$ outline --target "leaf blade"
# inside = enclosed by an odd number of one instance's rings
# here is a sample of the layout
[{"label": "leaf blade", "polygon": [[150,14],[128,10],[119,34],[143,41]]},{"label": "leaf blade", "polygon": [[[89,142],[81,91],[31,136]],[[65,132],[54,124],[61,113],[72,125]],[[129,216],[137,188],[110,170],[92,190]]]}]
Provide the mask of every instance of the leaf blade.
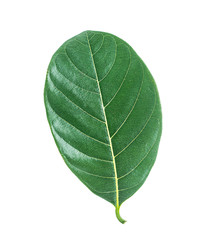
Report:
[{"label": "leaf blade", "polygon": [[59,150],[64,160],[73,173],[94,193],[112,203],[116,209],[116,216],[121,223],[126,222],[119,216],[119,209],[122,203],[137,191],[146,179],[155,161],[161,134],[162,120],[159,96],[154,80],[144,63],[127,43],[113,35],[101,32],[86,31],[65,42],[53,56],[48,68],[44,94],[47,116],[54,139]]}]

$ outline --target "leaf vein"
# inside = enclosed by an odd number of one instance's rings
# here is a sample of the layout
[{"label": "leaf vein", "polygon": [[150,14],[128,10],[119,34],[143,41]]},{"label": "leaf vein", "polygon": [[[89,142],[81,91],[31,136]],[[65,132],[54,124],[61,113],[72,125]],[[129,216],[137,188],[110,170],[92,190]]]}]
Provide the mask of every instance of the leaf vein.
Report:
[{"label": "leaf vein", "polygon": [[[121,84],[116,92],[109,102],[105,105],[105,108],[112,102],[120,90],[125,80],[130,69],[131,61],[130,59],[129,65],[126,72],[124,77],[121,83]],[[129,53],[130,55],[130,51],[129,49]]]},{"label": "leaf vein", "polygon": [[91,117],[100,122],[105,124],[105,122],[97,118],[86,111],[79,106],[67,97],[60,89],[56,87],[50,76],[49,77],[49,78],[52,83],[59,93],[61,94],[70,102],[82,111]]},{"label": "leaf vein", "polygon": [[[83,132],[79,129],[70,123],[65,119],[57,113],[51,105],[49,101],[49,99],[48,101],[50,106],[55,115],[57,116],[72,127],[73,128],[78,131],[82,134],[88,137],[89,138],[90,138],[95,141],[105,145],[108,146],[110,145],[97,139],[90,136]],[[48,99],[48,97],[46,98]]]},{"label": "leaf vein", "polygon": [[83,43],[76,38],[73,39],[82,45],[86,47],[87,47],[87,45]]},{"label": "leaf vein", "polygon": [[83,170],[79,168],[74,166],[74,164],[70,163],[68,159],[64,156],[64,157],[68,163],[69,164],[74,168],[77,169],[77,170],[89,175],[91,175],[95,177],[103,178],[107,179],[107,178],[111,179],[109,178],[115,178],[113,177],[109,176],[111,177],[107,176],[103,176],[91,173]]},{"label": "leaf vein", "polygon": [[69,56],[67,52],[67,51],[66,47],[64,52],[66,56],[67,56],[69,60],[78,72],[79,72],[85,76],[89,79],[95,81],[96,81],[96,80],[85,73],[80,70],[73,62]]},{"label": "leaf vein", "polygon": [[156,99],[155,97],[155,101],[154,106],[149,118],[147,120],[143,127],[133,140],[128,144],[119,152],[115,155],[115,157],[119,156],[122,152],[128,148],[139,136],[143,131],[149,122],[151,118],[155,108]]},{"label": "leaf vein", "polygon": [[114,39],[115,45],[115,50],[116,48],[115,53],[115,57],[112,65],[110,69],[105,75],[102,79],[98,80],[99,83],[105,79],[108,75],[112,69],[116,61],[117,51],[117,45],[116,41],[113,37],[109,36],[110,37]]},{"label": "leaf vein", "polygon": [[71,147],[85,156],[98,161],[107,162],[112,163],[112,162],[111,160],[107,160],[99,158],[92,156],[89,155],[76,148],[64,139],[56,129],[56,128],[52,126],[53,130],[57,135],[60,139],[61,139],[67,144]]},{"label": "leaf vein", "polygon": [[144,161],[151,151],[155,145],[157,140],[157,137],[156,139],[148,151],[145,155],[134,168],[133,168],[128,172],[117,179],[121,179],[127,176],[133,172],[137,167],[139,167],[140,164]]},{"label": "leaf vein", "polygon": [[139,91],[138,92],[136,99],[131,109],[126,117],[120,126],[111,137],[112,139],[121,128],[127,120],[130,115],[135,107],[137,102],[138,102],[139,97],[141,93],[142,87],[143,86],[144,72],[143,75]]},{"label": "leaf vein", "polygon": [[[96,79],[99,91],[101,101],[102,105],[102,109],[103,111],[104,117],[106,124],[106,128],[109,140],[109,144],[112,157],[113,163],[113,167],[115,178],[114,176],[115,181],[116,193],[116,208],[120,207],[119,206],[119,201],[118,186],[117,171],[116,167],[115,158],[113,150],[112,142],[110,136],[110,134],[108,126],[107,119],[105,111],[105,107],[104,107],[102,95],[99,80],[98,82],[98,77],[95,64],[94,61],[94,60],[90,44],[88,37],[88,34],[86,33],[87,38],[88,42],[89,50],[90,48],[91,57],[94,69],[96,75]],[[116,41],[115,42],[116,44]]]},{"label": "leaf vein", "polygon": [[59,70],[56,62],[54,60],[55,66],[59,74],[63,76],[66,80],[73,84],[75,87],[80,88],[80,89],[85,91],[91,93],[99,95],[99,93],[94,91],[91,91],[81,87],[76,84],[71,80],[70,80]]},{"label": "leaf vein", "polygon": [[[104,77],[99,80],[99,82],[103,81],[108,75],[112,69],[116,61],[117,53],[117,49],[115,52],[115,58],[113,63],[110,69],[105,75]],[[113,37],[109,36],[114,39],[116,47],[116,50],[118,46],[119,47],[121,45],[125,45],[126,47],[126,45],[122,43],[118,44],[117,43],[116,41]]]},{"label": "leaf vein", "polygon": [[105,35],[101,34],[103,37],[103,38],[102,42],[100,46],[93,55],[93,56],[102,48],[104,41],[104,36]]},{"label": "leaf vein", "polygon": [[[96,34],[97,33],[93,33],[93,34],[90,38],[88,37],[89,40],[91,41],[91,40]],[[86,34],[88,35],[87,31]]]}]

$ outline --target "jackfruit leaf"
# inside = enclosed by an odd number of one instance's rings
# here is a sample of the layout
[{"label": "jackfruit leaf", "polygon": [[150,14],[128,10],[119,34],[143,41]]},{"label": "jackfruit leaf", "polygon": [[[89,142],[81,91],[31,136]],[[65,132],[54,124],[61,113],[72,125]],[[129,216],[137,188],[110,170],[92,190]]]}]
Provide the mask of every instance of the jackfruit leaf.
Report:
[{"label": "jackfruit leaf", "polygon": [[159,97],[156,85],[152,76],[144,63],[131,47],[123,40],[111,34],[95,31],[85,31],[67,41],[56,51],[51,60],[48,68],[44,93],[44,99],[48,121],[57,146],[66,164],[71,170],[92,192],[110,202],[115,206],[116,216],[121,223],[126,222],[120,217],[119,210],[121,204],[135,193],[142,185],[146,179],[155,161],[161,134],[161,109]]}]

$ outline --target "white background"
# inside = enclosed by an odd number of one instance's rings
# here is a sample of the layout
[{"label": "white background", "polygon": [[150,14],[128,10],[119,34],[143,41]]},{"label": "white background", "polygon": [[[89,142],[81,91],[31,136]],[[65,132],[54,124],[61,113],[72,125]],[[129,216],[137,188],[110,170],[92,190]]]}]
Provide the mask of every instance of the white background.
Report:
[{"label": "white background", "polygon": [[[0,127],[1,148],[0,153],[0,240],[31,240],[102,239],[169,240],[185,239],[200,240],[200,235],[200,128],[200,1],[191,0],[185,1],[172,0],[104,1],[87,0],[77,1],[49,1],[36,0],[32,1],[9,1],[1,1],[0,12],[1,35],[0,42]],[[114,208],[111,204],[91,193],[69,170],[62,159],[56,147],[47,122],[43,100],[43,90],[47,66],[52,55],[63,42],[84,30],[96,30],[109,32],[118,36],[128,42],[145,62],[155,78],[160,94],[163,113],[163,132],[157,160],[146,182],[138,192],[124,203],[121,208],[121,216],[127,220],[125,225],[120,224],[115,217]]]}]

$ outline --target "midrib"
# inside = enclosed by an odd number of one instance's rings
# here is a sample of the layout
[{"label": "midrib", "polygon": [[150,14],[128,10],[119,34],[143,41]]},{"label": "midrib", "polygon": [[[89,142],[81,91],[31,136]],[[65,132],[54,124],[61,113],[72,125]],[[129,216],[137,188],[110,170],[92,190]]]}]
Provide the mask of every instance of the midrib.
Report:
[{"label": "midrib", "polygon": [[118,179],[117,175],[116,164],[113,149],[112,143],[108,126],[107,117],[106,118],[105,108],[103,102],[102,94],[101,93],[101,89],[99,83],[98,77],[95,64],[89,40],[88,35],[87,33],[86,33],[88,44],[90,51],[92,61],[94,70],[95,71],[96,79],[100,96],[101,103],[104,116],[107,132],[109,140],[109,143],[111,151],[113,163],[115,178],[116,194],[116,208],[119,208],[119,198],[118,183]]}]

